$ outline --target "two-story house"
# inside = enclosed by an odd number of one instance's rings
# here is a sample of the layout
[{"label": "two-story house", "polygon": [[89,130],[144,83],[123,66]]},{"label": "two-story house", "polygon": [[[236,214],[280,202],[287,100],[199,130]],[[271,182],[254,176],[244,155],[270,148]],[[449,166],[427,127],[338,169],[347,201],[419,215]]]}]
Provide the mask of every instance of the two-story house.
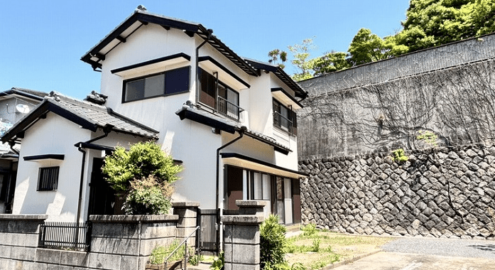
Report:
[{"label": "two-story house", "polygon": [[[6,91],[0,93],[0,136],[6,133],[13,125],[19,121],[43,100],[46,93],[28,89],[14,87]],[[12,213],[12,202],[14,195],[18,156],[19,145],[11,145],[7,143],[0,144],[0,213]]]},{"label": "two-story house", "polygon": [[82,60],[101,73],[101,94],[94,93],[84,102],[54,93],[27,117],[2,137],[2,141],[22,141],[22,146],[14,208],[14,213],[46,213],[53,219],[73,221],[75,217],[82,221],[91,213],[116,213],[115,201],[104,186],[100,170],[103,157],[119,144],[125,147],[136,141],[154,140],[185,167],[176,183],[173,201],[199,201],[203,209],[236,209],[235,200],[268,200],[267,213],[277,213],[284,224],[300,223],[299,178],[304,175],[298,172],[297,153],[297,123],[295,111],[301,108],[300,101],[308,94],[279,67],[238,56],[208,29],[200,24],[174,19],[137,10],[84,55]]}]

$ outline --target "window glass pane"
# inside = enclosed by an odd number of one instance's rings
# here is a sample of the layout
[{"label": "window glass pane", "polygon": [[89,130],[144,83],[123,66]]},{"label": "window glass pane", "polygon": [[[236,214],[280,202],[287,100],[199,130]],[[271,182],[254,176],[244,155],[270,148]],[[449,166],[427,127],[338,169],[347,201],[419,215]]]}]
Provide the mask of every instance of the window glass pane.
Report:
[{"label": "window glass pane", "polygon": [[164,76],[165,75],[162,74],[158,75],[145,78],[145,90],[144,97],[150,97],[162,95],[164,94],[164,84],[165,84],[164,80]]},{"label": "window glass pane", "polygon": [[281,124],[281,128],[284,130],[288,130],[289,123],[288,120],[288,110],[284,106],[280,106]]},{"label": "window glass pane", "polygon": [[220,84],[218,86],[218,94],[220,98],[217,99],[217,106],[218,106],[217,110],[222,113],[225,114],[227,114],[228,103],[227,100],[227,91],[226,87]]},{"label": "window glass pane", "polygon": [[165,85],[165,90],[167,94],[171,94],[176,93],[185,92],[189,91],[190,69],[189,67],[185,67],[166,72]]},{"label": "window glass pane", "polygon": [[227,109],[227,115],[234,118],[238,118],[239,114],[238,103],[238,93],[230,89],[228,89],[227,92],[227,98],[228,102]]},{"label": "window glass pane", "polygon": [[262,198],[262,185],[261,174],[256,172],[254,174],[254,199],[257,200],[261,200]]},{"label": "window glass pane", "polygon": [[[264,174],[262,175],[263,183],[263,200],[270,200],[271,196],[271,190],[270,175]],[[266,207],[266,208],[270,208],[268,204]]]},{"label": "window glass pane", "polygon": [[144,97],[144,91],[145,81],[144,79],[141,79],[132,81],[126,83],[125,101],[131,101],[141,99]]}]

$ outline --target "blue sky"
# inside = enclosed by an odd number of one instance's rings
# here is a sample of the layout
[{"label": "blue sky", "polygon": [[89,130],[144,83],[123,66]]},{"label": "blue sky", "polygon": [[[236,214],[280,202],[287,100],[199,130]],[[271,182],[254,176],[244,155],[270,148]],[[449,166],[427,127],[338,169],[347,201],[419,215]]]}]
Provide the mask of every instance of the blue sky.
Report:
[{"label": "blue sky", "polygon": [[[296,44],[307,38],[313,38],[317,47],[310,53],[313,58],[329,51],[346,51],[353,37],[360,28],[369,28],[374,33],[382,37],[393,34],[401,29],[400,22],[405,19],[405,13],[409,5],[409,0],[310,0],[303,1],[289,0],[202,0],[163,0],[155,1],[147,0],[129,1],[125,0],[113,1],[108,0],[62,1],[16,0],[3,3],[0,18],[0,91],[4,91],[14,87],[22,87],[48,92],[54,90],[80,99],[92,90],[100,91],[100,74],[93,71],[89,65],[80,61],[81,56],[130,15],[139,4],[144,5],[150,12],[200,23],[206,27],[214,30],[214,34],[241,56],[266,61],[268,51],[278,48],[287,50],[287,46]],[[286,71],[290,74],[295,71],[288,65]]]}]

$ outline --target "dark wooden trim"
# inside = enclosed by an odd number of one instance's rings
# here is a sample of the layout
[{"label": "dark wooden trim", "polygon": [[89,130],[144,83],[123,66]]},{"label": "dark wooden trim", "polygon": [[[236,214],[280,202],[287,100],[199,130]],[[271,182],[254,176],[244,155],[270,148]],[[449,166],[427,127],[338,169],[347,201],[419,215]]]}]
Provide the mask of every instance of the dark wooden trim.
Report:
[{"label": "dark wooden trim", "polygon": [[272,168],[280,170],[291,173],[294,173],[300,175],[301,177],[305,177],[309,176],[308,174],[293,170],[285,168],[263,161],[253,158],[236,153],[220,153],[222,159],[235,158],[241,159],[252,162]]},{"label": "dark wooden trim", "polygon": [[298,179],[291,179],[292,183],[292,187],[291,189],[292,193],[292,197],[293,207],[292,206],[293,212],[293,222],[294,224],[299,223],[301,223],[301,206],[300,185],[300,180]]},{"label": "dark wooden trim", "polygon": [[288,93],[282,88],[278,87],[279,88],[271,88],[271,93],[280,91],[281,92],[288,97],[295,103],[302,108],[303,108],[303,105],[291,95]]},{"label": "dark wooden trim", "polygon": [[200,62],[205,61],[209,61],[218,67],[231,76],[236,80],[248,88],[250,88],[250,85],[236,75],[228,69],[214,59],[210,56],[201,56],[203,57],[199,57],[198,60]]},{"label": "dark wooden trim", "polygon": [[126,43],[126,38],[123,37],[119,35],[119,36],[116,37],[116,40],[117,38],[120,42],[125,43]]},{"label": "dark wooden trim", "polygon": [[120,72],[137,68],[157,63],[182,57],[188,61],[190,61],[190,56],[184,53],[179,53],[177,54],[171,55],[151,60],[131,65],[111,70],[111,73],[114,74]]},{"label": "dark wooden trim", "polygon": [[26,156],[23,157],[24,161],[28,161],[39,160],[49,159],[64,160],[64,155],[62,154],[46,154],[42,155]]}]

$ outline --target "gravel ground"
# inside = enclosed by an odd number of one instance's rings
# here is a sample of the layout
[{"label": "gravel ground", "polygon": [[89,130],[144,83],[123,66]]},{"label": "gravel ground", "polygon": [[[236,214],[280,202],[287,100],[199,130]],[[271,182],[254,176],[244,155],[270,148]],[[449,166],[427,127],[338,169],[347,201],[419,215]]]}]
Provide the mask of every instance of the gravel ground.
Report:
[{"label": "gravel ground", "polygon": [[403,238],[388,243],[382,246],[382,249],[386,252],[413,253],[417,254],[462,257],[478,258],[495,259],[495,241],[481,240],[451,239],[412,238]]}]

